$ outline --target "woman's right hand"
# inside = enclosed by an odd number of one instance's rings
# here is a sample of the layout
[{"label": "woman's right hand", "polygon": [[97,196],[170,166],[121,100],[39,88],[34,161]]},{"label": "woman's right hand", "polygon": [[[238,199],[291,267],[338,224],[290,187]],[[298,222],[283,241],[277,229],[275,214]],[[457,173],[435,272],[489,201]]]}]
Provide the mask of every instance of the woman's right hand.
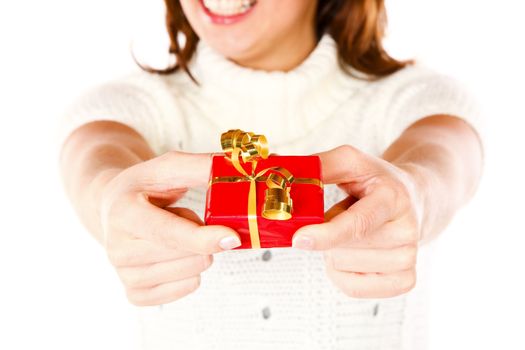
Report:
[{"label": "woman's right hand", "polygon": [[213,254],[241,245],[236,231],[223,226],[205,226],[196,213],[188,209],[167,207],[182,197],[188,188],[207,185],[211,166],[211,154],[195,154],[172,151],[163,155],[138,164],[123,170],[108,170],[98,176],[107,179],[99,197],[99,212],[107,254],[125,287],[127,297],[132,304],[139,306],[157,305],[176,300],[196,290],[200,284],[200,273],[207,269],[213,262]]}]

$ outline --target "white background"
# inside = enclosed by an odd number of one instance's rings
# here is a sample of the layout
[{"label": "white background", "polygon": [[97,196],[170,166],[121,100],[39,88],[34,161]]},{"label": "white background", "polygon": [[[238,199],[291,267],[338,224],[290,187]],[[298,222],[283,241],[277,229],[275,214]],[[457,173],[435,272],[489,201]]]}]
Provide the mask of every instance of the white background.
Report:
[{"label": "white background", "polygon": [[[100,248],[80,226],[62,192],[57,171],[57,152],[52,141],[56,119],[66,104],[88,87],[135,68],[128,50],[131,39],[135,39],[149,60],[156,60],[165,40],[163,29],[163,9],[161,1],[92,0],[88,1],[47,0],[43,1],[1,1],[0,6],[0,131],[1,153],[0,188],[0,349],[68,348],[83,349],[131,349],[138,330],[133,308],[129,306],[116,276]],[[519,1],[431,0],[392,0],[388,3],[390,20],[388,46],[399,58],[414,57],[443,72],[454,75],[468,85],[481,101],[488,117],[486,168],[482,185],[475,199],[457,215],[455,220],[439,239],[439,255],[434,267],[431,325],[431,349],[491,348],[506,349],[524,349],[525,305],[524,260],[525,176],[524,171],[525,69],[523,7]]]}]

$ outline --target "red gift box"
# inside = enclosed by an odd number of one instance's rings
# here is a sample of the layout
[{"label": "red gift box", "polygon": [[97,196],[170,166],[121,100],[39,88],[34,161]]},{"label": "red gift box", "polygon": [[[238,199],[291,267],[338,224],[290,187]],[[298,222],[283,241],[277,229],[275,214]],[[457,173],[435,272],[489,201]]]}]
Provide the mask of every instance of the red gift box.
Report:
[{"label": "red gift box", "polygon": [[[316,156],[283,156],[271,155],[264,159],[258,158],[254,171],[250,162],[238,163],[245,171],[244,176],[233,164],[230,154],[213,156],[209,187],[206,200],[205,219],[206,225],[222,225],[230,227],[238,232],[241,238],[242,245],[234,249],[282,247],[290,247],[293,234],[302,226],[324,222],[324,200],[320,159]],[[271,189],[267,199],[267,191],[272,184],[267,181],[271,174],[277,174],[279,179],[279,172],[281,180],[288,176],[287,193],[291,199],[291,217],[286,219],[286,215],[277,214],[277,219],[264,217],[263,213],[268,207],[275,208],[275,203],[271,204],[274,191],[280,191]],[[252,224],[249,223],[250,199],[252,202],[252,214],[255,210],[256,217],[252,215]],[[251,182],[253,182],[254,190],[252,194],[255,198],[250,196]],[[255,173],[260,175],[253,180]],[[285,209],[287,205],[281,204]]]}]

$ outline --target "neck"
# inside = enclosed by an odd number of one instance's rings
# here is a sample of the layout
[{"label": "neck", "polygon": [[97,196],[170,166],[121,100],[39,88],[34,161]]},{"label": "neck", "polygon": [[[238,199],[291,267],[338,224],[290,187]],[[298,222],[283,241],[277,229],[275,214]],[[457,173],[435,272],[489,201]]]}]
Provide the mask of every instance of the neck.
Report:
[{"label": "neck", "polygon": [[268,71],[282,71],[286,72],[293,69],[301,64],[315,48],[317,44],[315,33],[313,29],[298,31],[297,35],[288,35],[283,39],[279,40],[278,44],[270,43],[266,47],[251,55],[246,57],[231,59],[232,61],[241,66],[254,69]]}]

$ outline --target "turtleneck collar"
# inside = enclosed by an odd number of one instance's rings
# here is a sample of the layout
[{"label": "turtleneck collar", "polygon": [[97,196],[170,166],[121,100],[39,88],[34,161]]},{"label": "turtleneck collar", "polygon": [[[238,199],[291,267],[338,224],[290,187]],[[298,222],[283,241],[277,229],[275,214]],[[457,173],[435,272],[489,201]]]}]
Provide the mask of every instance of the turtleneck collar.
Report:
[{"label": "turtleneck collar", "polygon": [[189,65],[190,70],[200,85],[194,89],[196,101],[206,101],[206,103],[197,102],[206,117],[221,129],[238,128],[264,134],[272,140],[272,145],[289,145],[295,140],[301,139],[312,129],[324,122],[349,98],[361,87],[363,82],[346,74],[338,64],[337,44],[330,34],[325,33],[320,39],[315,48],[300,65],[289,71],[268,71],[253,69],[241,66],[223,56],[201,40],[195,54]]},{"label": "turtleneck collar", "polygon": [[197,45],[194,59],[189,68],[199,82],[203,84],[211,84],[236,94],[248,94],[253,96],[254,93],[269,95],[281,94],[284,89],[295,94],[303,94],[307,89],[317,85],[324,79],[329,78],[338,72],[339,68],[337,64],[337,46],[331,35],[325,33],[321,38],[314,49],[301,64],[289,71],[268,71],[244,67],[237,64],[216,51],[201,39]]}]

